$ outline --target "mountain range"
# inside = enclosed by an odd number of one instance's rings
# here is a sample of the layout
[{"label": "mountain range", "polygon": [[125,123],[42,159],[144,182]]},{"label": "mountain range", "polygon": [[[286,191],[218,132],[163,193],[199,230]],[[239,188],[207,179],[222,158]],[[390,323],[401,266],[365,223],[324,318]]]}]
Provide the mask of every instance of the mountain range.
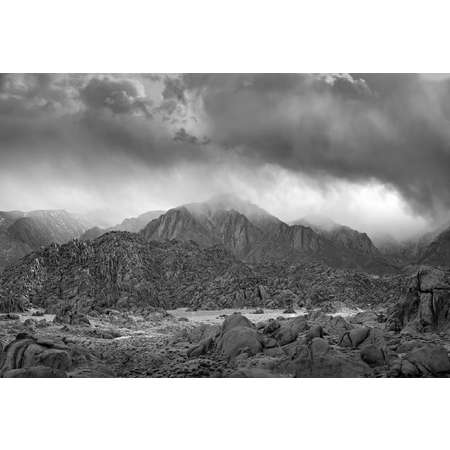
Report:
[{"label": "mountain range", "polygon": [[300,222],[289,225],[255,205],[230,195],[221,195],[203,203],[193,203],[174,208],[149,223],[141,232],[146,240],[161,241],[175,239],[183,241],[194,241],[204,247],[215,245],[223,245],[237,257],[245,262],[256,263],[267,261],[281,261],[292,263],[308,260],[321,261],[335,267],[344,267],[380,273],[393,273],[397,268],[379,253],[366,234],[341,226],[331,231],[317,229]]},{"label": "mountain range", "polygon": [[22,257],[29,253],[42,247],[48,246],[52,243],[63,243],[80,236],[87,229],[87,224],[77,217],[63,210],[37,210],[29,212],[15,211],[0,212],[0,271],[7,266],[17,261]]},{"label": "mountain range", "polygon": [[257,206],[232,195],[218,195],[205,202],[185,204],[167,211],[150,211],[135,217],[127,218],[117,225],[107,228],[93,227],[79,216],[60,210],[23,212],[19,211],[0,212],[0,271],[29,253],[52,243],[62,244],[76,238],[83,241],[92,240],[112,231],[125,231],[139,234],[145,241],[157,241],[176,240],[184,242],[193,241],[203,248],[220,245],[241,261],[252,264],[268,262],[280,262],[286,264],[293,264],[301,262],[320,262],[332,267],[353,269],[377,274],[396,273],[405,265],[419,264],[450,265],[450,228],[437,230],[408,243],[389,242],[385,240],[375,245],[367,234],[336,223],[324,217],[310,216],[286,223]]},{"label": "mountain range", "polygon": [[[397,297],[403,281],[402,267],[396,265],[374,245],[368,235],[335,223],[304,218],[288,224],[255,205],[228,195],[215,197],[206,202],[186,204],[166,211],[152,211],[137,217],[128,219],[110,229],[91,229],[74,215],[61,211],[8,212],[0,214],[1,255],[6,266],[0,276],[0,311],[13,311],[34,304],[55,312],[62,308],[84,312],[99,308],[189,307],[210,309],[264,304],[268,307],[283,307],[287,291],[300,299],[322,303],[334,301],[352,305],[377,304]],[[416,264],[450,265],[450,230],[445,230],[428,244],[416,260]],[[119,231],[121,227],[132,231]]]},{"label": "mountain range", "polygon": [[92,240],[108,232],[113,231],[120,231],[137,232],[144,228],[150,221],[164,214],[164,211],[149,211],[136,217],[132,217],[124,219],[121,223],[111,227],[106,228],[102,228],[97,226],[89,228],[81,235],[80,240]]}]

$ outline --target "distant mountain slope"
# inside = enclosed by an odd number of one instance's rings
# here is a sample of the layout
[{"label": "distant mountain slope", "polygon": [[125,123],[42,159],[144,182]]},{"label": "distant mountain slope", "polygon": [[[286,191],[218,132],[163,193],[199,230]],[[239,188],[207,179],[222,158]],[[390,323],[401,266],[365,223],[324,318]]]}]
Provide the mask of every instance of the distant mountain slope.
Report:
[{"label": "distant mountain slope", "polygon": [[418,262],[421,264],[425,264],[443,266],[450,266],[450,227],[437,236],[423,251],[421,254]]},{"label": "distant mountain slope", "polygon": [[431,264],[442,265],[450,265],[450,261],[447,255],[448,235],[450,231],[450,223],[446,222],[435,229],[411,239],[401,242],[395,240],[388,236],[378,238],[377,243],[380,253],[401,265]]},{"label": "distant mountain slope", "polygon": [[346,226],[338,224],[326,218],[318,216],[311,216],[292,222],[292,223],[311,227],[314,230],[331,241],[336,245],[363,254],[379,257],[381,257],[380,253],[373,243],[369,236],[365,233],[358,231]]},{"label": "distant mountain slope", "polygon": [[383,258],[374,246],[367,235],[345,227],[339,227],[330,231],[323,232],[301,224],[288,225],[256,206],[232,196],[220,196],[203,203],[188,204],[170,210],[150,223],[140,232],[147,241],[153,240],[160,241],[176,239],[186,242],[192,240],[204,247],[221,243],[236,256],[244,261],[255,263],[273,260],[285,260],[292,263],[298,261],[315,259],[337,267],[348,267],[381,273],[397,271],[396,267]]},{"label": "distant mountain slope", "polygon": [[119,224],[112,227],[106,228],[101,228],[96,226],[88,229],[86,231],[81,237],[82,240],[91,240],[95,239],[100,236],[111,231],[120,231],[137,232],[144,228],[150,221],[164,214],[164,211],[149,211],[136,217],[126,218]]},{"label": "distant mountain slope", "polygon": [[40,211],[22,212],[18,211],[8,212],[0,212],[0,271],[8,265],[16,261],[28,253],[43,246],[48,246],[51,242],[62,243],[79,236],[85,231],[85,226],[74,216],[63,210],[38,210]]}]

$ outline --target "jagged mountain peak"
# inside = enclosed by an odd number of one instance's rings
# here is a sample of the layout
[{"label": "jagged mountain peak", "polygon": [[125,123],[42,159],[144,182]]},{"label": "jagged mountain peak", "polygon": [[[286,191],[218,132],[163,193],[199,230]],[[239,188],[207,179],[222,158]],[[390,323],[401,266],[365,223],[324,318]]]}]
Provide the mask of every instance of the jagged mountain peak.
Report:
[{"label": "jagged mountain peak", "polygon": [[192,240],[203,246],[221,244],[240,259],[254,263],[269,260],[284,260],[294,261],[312,257],[325,261],[330,264],[357,267],[378,272],[395,270],[379,254],[367,235],[343,226],[334,227],[330,232],[319,231],[303,224],[289,225],[278,219],[257,206],[233,196],[216,196],[207,202],[182,205],[171,210],[149,223],[142,233],[146,240],[167,240],[178,239],[184,241]]}]

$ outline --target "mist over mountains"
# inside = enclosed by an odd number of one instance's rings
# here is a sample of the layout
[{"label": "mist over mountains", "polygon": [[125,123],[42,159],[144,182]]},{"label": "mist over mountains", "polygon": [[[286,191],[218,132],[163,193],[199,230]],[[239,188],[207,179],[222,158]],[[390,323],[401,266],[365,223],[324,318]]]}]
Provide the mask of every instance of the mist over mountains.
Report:
[{"label": "mist over mountains", "polygon": [[108,210],[114,224],[145,211],[169,209],[195,200],[204,201],[215,193],[230,192],[249,199],[285,222],[291,222],[312,214],[322,214],[339,223],[375,236],[387,233],[400,240],[413,237],[445,223],[449,218],[448,102],[450,95],[449,78],[417,74],[106,74],[2,74],[0,84],[0,206],[2,210],[64,209],[86,214],[94,210]]},{"label": "mist over mountains", "polygon": [[396,273],[408,264],[431,263],[437,265],[448,265],[448,229],[439,229],[402,244],[393,240],[380,242],[376,246],[367,234],[336,223],[323,216],[312,215],[287,224],[256,205],[231,194],[221,194],[205,202],[190,203],[164,211],[149,211],[136,217],[124,219],[120,224],[107,228],[94,226],[78,215],[64,211],[0,212],[0,270],[17,261],[23,256],[53,243],[62,244],[73,239],[94,240],[107,233],[115,231],[125,231],[139,234],[144,240],[161,242],[175,240],[186,242],[192,241],[204,248],[221,245],[240,260],[249,263],[261,263],[267,261],[278,261],[286,264],[307,261],[320,261],[332,267],[354,269],[371,273]]},{"label": "mist over mountains", "polygon": [[[78,216],[62,211],[13,212],[1,213],[2,221],[0,253],[5,266],[0,273],[0,377],[208,376],[366,377],[445,376],[450,373],[450,360],[447,349],[450,320],[449,298],[450,228],[432,238],[425,236],[411,248],[391,246],[378,249],[366,234],[321,218],[302,218],[289,225],[256,205],[232,195],[220,195],[205,202],[189,203],[164,211],[150,211],[135,218],[127,218],[111,229],[87,228]],[[270,317],[256,322],[261,314]]]},{"label": "mist over mountains", "polygon": [[196,376],[373,377],[450,376],[450,130],[450,76],[409,74],[4,74],[0,75],[0,341],[0,377]]}]

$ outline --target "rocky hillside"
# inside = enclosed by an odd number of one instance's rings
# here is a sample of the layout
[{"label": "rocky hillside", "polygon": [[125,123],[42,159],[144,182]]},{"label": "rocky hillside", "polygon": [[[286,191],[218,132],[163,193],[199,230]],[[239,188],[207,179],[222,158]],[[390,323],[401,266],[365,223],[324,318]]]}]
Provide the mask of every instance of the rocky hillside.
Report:
[{"label": "rocky hillside", "polygon": [[0,310],[8,312],[26,308],[30,303],[54,312],[65,310],[84,312],[112,307],[130,310],[151,307],[173,308],[183,306],[208,309],[249,306],[282,307],[307,304],[330,307],[337,302],[348,305],[379,304],[386,302],[399,295],[398,277],[377,277],[351,271],[333,269],[321,264],[300,264],[289,267],[284,264],[269,263],[251,266],[240,261],[221,245],[204,248],[193,242],[169,241],[165,242],[147,241],[139,234],[123,232],[110,232],[93,241],[82,241],[74,240],[64,245],[53,244],[44,249],[26,256],[18,263],[7,268],[0,277]]},{"label": "rocky hillside", "polygon": [[222,247],[201,248],[195,243],[172,242],[168,243],[146,242],[139,235],[125,232],[111,232],[93,241],[86,242],[75,240],[63,245],[53,244],[45,249],[28,255],[17,264],[7,268],[3,273],[0,282],[3,309],[19,309],[29,302],[53,310],[65,305],[86,310],[94,308],[146,306],[159,307],[187,304],[197,291],[207,289],[207,283],[231,270],[242,276],[249,272],[248,268],[238,261]]},{"label": "rocky hillside", "polygon": [[289,225],[252,204],[230,196],[213,197],[209,202],[191,204],[172,209],[158,218],[150,222],[141,232],[145,239],[161,241],[173,239],[184,241],[192,240],[205,247],[219,244],[223,245],[236,256],[244,261],[255,263],[284,260],[289,263],[308,261],[321,261],[333,266],[364,270],[376,273],[392,273],[397,271],[396,267],[385,259],[375,248],[367,235],[345,227],[341,227],[325,233],[300,224]]},{"label": "rocky hillside", "polygon": [[149,222],[155,219],[164,214],[164,211],[149,211],[136,217],[126,218],[119,224],[112,227],[106,228],[97,227],[97,226],[89,228],[86,232],[81,235],[81,240],[92,240],[108,232],[113,231],[120,231],[137,232],[144,228]]},{"label": "rocky hillside", "polygon": [[44,246],[48,246],[51,242],[63,243],[80,236],[85,230],[84,224],[75,217],[63,210],[38,210],[40,211],[22,212],[18,211],[8,212],[0,212],[0,271],[8,265],[15,262],[25,255]]}]

